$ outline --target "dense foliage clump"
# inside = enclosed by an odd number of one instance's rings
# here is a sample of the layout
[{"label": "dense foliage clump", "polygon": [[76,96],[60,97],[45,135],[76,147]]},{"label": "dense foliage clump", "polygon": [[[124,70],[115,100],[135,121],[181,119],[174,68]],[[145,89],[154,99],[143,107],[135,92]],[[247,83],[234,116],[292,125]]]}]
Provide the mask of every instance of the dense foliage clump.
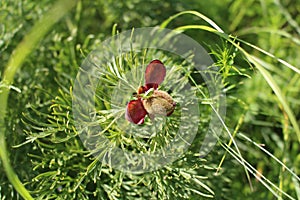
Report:
[{"label": "dense foliage clump", "polygon": [[[188,2],[168,0],[163,2],[154,0],[150,1],[135,0],[125,1],[74,1],[72,8],[67,1],[53,5],[52,1],[46,0],[38,3],[29,1],[1,1],[0,6],[0,59],[0,96],[1,106],[6,112],[5,119],[1,120],[1,140],[7,143],[1,146],[1,165],[6,166],[7,161],[3,155],[8,155],[12,168],[32,197],[40,199],[242,199],[294,199],[300,199],[299,179],[300,159],[299,152],[300,96],[299,41],[300,32],[298,6],[294,1],[290,0],[284,2],[267,0],[257,1],[201,1],[193,0]],[[148,50],[111,58],[111,64],[105,65],[106,74],[97,88],[95,104],[98,110],[99,124],[104,129],[103,133],[115,146],[143,152],[154,151],[156,145],[166,145],[173,136],[178,124],[169,120],[166,128],[152,140],[138,139],[127,134],[113,121],[119,112],[108,103],[113,88],[118,86],[119,75],[126,77],[126,72],[154,59],[162,60],[170,72],[168,79],[178,81],[178,87],[187,83],[192,84],[192,89],[199,102],[200,116],[196,136],[188,150],[174,162],[154,171],[137,174],[130,173],[115,169],[88,150],[76,126],[72,108],[74,82],[83,62],[91,51],[96,49],[106,39],[123,31],[146,26],[159,26],[183,32],[205,47],[214,61],[216,80],[222,84],[222,92],[226,93],[226,118],[219,117],[222,128],[214,148],[204,157],[200,156],[199,149],[207,132],[214,108],[210,106],[215,99],[204,98],[209,92],[205,83],[196,69],[183,60],[156,50]],[[0,168],[0,199],[21,199],[19,186],[7,178],[12,174],[6,168]],[[13,78],[14,82],[6,82],[10,71],[5,69],[12,61],[19,61],[20,67]],[[53,6],[58,6],[56,10],[65,11],[64,16],[60,19],[54,15]],[[177,102],[184,98],[177,93],[176,86],[171,92]],[[26,57],[20,57],[20,46],[25,49]],[[9,94],[6,107],[4,93],[9,90]],[[172,76],[172,72],[181,72],[180,77]],[[175,109],[174,118],[181,114]],[[54,24],[55,19],[60,21]],[[166,84],[164,89],[169,89]]]}]

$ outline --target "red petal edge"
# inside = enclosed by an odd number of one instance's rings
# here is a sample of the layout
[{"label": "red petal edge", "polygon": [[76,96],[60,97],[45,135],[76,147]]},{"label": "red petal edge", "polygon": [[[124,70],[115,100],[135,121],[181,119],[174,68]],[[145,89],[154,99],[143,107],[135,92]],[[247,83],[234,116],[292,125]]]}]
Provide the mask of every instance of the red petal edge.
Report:
[{"label": "red petal edge", "polygon": [[166,75],[166,69],[162,62],[159,60],[154,60],[150,62],[146,68],[145,75],[145,84],[148,89],[151,88],[157,89],[158,85],[162,83]]},{"label": "red petal edge", "polygon": [[146,87],[144,86],[140,86],[137,92],[137,94],[141,94],[146,92],[147,90],[147,85]]},{"label": "red petal edge", "polygon": [[144,123],[144,119],[147,114],[147,111],[144,109],[141,98],[137,100],[131,100],[127,105],[126,109],[125,118],[130,122],[137,124],[142,124]]}]

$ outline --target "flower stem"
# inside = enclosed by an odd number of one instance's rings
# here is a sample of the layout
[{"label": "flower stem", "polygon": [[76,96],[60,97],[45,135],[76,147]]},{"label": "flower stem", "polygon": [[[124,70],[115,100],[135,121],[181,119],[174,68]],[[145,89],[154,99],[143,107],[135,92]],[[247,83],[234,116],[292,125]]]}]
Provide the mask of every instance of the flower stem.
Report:
[{"label": "flower stem", "polygon": [[[12,54],[3,74],[2,80],[3,84],[8,85],[8,86],[12,84],[16,71],[20,68],[27,57],[33,50],[38,44],[44,36],[56,22],[60,19],[75,5],[77,1],[71,0],[59,0],[39,21],[35,24],[30,32],[24,37],[22,41],[16,48]],[[5,120],[6,116],[7,102],[9,94],[10,87],[3,87],[0,96],[0,156],[4,169],[9,180],[19,194],[25,199],[33,199],[28,191],[21,182],[11,166],[7,152],[6,145],[5,135],[6,129]]]}]

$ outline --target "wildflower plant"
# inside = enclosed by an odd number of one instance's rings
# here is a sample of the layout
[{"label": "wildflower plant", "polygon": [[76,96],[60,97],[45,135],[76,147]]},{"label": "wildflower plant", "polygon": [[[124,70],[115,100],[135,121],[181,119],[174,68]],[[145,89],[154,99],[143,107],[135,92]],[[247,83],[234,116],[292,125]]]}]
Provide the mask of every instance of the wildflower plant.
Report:
[{"label": "wildflower plant", "polygon": [[[236,1],[224,6],[228,0],[221,3],[192,1],[191,8],[200,10],[204,8],[222,24],[222,29],[211,19],[196,11],[183,11],[173,15],[173,0],[154,3],[161,8],[145,7],[145,1],[83,1],[61,0],[52,6],[52,1],[47,0],[40,5],[32,2],[4,1],[0,3],[3,22],[0,26],[0,52],[4,62],[8,59],[8,64],[0,74],[0,156],[1,160],[0,199],[139,199],[275,199],[300,199],[299,179],[299,83],[300,67],[296,67],[299,49],[299,26],[292,16],[297,14],[293,5],[286,9],[280,1]],[[160,106],[162,99],[172,103],[165,114],[163,105],[159,112],[153,108],[151,102],[143,103],[153,98]],[[131,102],[142,102],[145,111],[134,120]],[[19,44],[18,38],[27,31],[31,21],[39,20]],[[132,25],[140,22],[140,27],[151,24],[160,25],[152,28],[131,29]],[[189,3],[176,2],[176,9],[183,10]],[[153,61],[160,66],[153,77],[151,71]],[[112,37],[110,37],[111,25],[122,16],[121,24],[113,26]],[[160,23],[160,19],[151,20],[150,16],[170,16]],[[145,12],[132,12],[136,7],[143,8]],[[63,20],[52,29],[53,25],[64,16]],[[96,26],[100,16],[102,27]],[[257,25],[271,26],[267,28],[253,27]],[[208,53],[199,45],[204,43]],[[127,31],[117,31],[117,26],[120,30],[130,27]],[[149,85],[149,76],[155,83]],[[129,8],[129,12],[123,12],[123,8]],[[259,13],[262,6],[263,18]],[[229,12],[230,16],[224,15],[224,11]],[[17,72],[23,64],[22,71]]]},{"label": "wildflower plant", "polygon": [[[123,32],[103,42],[100,47],[91,53],[84,62],[75,82],[73,90],[73,112],[77,129],[84,144],[96,158],[113,168],[134,173],[138,173],[156,170],[179,159],[191,144],[197,132],[200,123],[199,112],[201,105],[199,94],[205,94],[202,97],[216,105],[216,109],[225,107],[220,106],[220,86],[217,78],[217,74],[213,69],[213,62],[205,50],[189,37],[167,29],[151,28],[142,28],[131,31]],[[157,109],[148,104],[150,98],[160,98],[164,95],[162,102],[168,98],[171,103],[169,113],[153,116],[157,110],[151,113],[150,109]],[[200,89],[190,79],[190,72],[195,68],[200,72],[206,86]],[[214,129],[218,129],[217,119],[212,119]],[[210,131],[207,138],[216,138]],[[132,99],[134,92],[138,95],[137,99]],[[209,88],[214,92],[211,98]],[[160,91],[170,91],[170,94]],[[147,113],[149,118],[144,119]]]}]

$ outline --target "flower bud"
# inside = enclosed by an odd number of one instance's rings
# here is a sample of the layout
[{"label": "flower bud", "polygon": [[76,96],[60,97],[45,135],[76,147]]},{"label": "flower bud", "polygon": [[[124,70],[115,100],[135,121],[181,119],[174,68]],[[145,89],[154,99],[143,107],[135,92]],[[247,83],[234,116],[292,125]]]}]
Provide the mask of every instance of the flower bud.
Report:
[{"label": "flower bud", "polygon": [[149,98],[143,99],[143,105],[149,116],[149,117],[153,119],[155,115],[168,116],[172,114],[175,108],[176,104],[173,100],[171,96],[166,92],[158,90],[155,90],[151,96]]}]

